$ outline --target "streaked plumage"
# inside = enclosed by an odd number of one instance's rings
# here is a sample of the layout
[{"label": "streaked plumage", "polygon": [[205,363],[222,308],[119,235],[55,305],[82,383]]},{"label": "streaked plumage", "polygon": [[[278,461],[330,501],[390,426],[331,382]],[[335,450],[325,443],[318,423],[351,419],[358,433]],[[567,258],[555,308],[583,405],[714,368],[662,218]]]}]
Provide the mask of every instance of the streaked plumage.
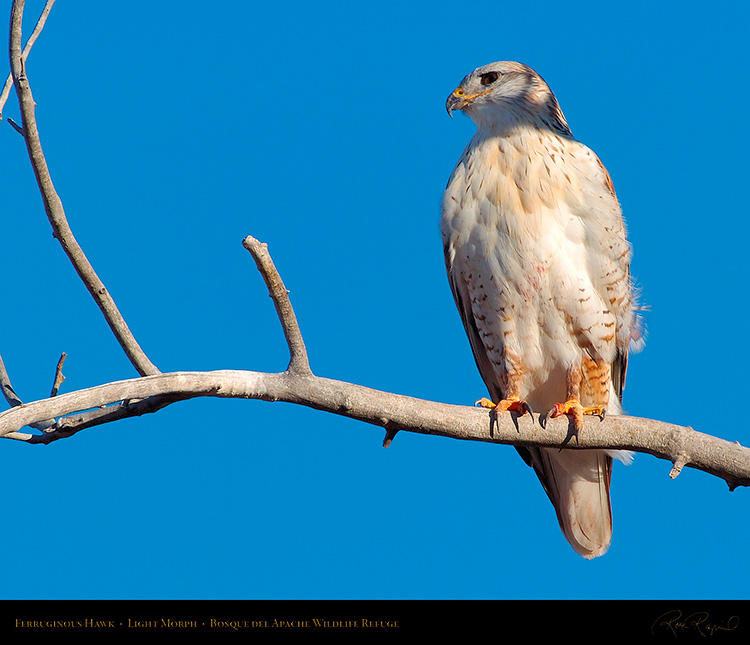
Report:
[{"label": "streaked plumage", "polygon": [[[448,111],[463,110],[477,124],[477,131],[455,167],[444,195],[441,225],[449,281],[479,369],[493,402],[525,400],[535,412],[545,412],[570,398],[579,400],[583,406],[602,406],[612,415],[623,412],[620,404],[630,342],[639,335],[629,270],[630,249],[611,179],[595,153],[574,138],[550,88],[532,69],[518,63],[501,62],[481,67],[465,77],[447,101]],[[605,553],[610,543],[612,526],[609,493],[613,452],[520,448],[521,457],[534,468],[556,510],[563,533],[577,552],[588,559]],[[614,455],[628,460],[628,453]]]}]

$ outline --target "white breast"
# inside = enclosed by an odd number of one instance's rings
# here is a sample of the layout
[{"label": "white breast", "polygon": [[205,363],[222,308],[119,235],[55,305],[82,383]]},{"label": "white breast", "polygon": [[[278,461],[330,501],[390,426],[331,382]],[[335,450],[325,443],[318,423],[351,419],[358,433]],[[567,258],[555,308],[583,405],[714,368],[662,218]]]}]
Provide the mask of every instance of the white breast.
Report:
[{"label": "white breast", "polygon": [[618,204],[606,184],[606,174],[595,155],[579,142],[527,127],[499,137],[478,133],[465,151],[453,173],[443,198],[442,235],[455,283],[470,303],[475,322],[489,359],[498,371],[509,352],[523,361],[526,396],[531,405],[540,409],[564,398],[564,370],[587,350],[610,362],[614,359],[618,335],[627,339],[630,331],[621,329],[630,319],[628,262],[629,252]]}]

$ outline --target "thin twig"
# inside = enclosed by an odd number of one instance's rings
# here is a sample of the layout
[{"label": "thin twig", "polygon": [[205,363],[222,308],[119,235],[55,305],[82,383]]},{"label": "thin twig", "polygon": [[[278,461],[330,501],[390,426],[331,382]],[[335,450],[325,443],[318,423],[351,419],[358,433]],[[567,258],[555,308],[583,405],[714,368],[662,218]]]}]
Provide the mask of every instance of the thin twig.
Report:
[{"label": "thin twig", "polygon": [[298,322],[289,298],[289,292],[286,288],[267,250],[267,244],[260,242],[252,236],[247,236],[243,241],[243,245],[251,254],[266,284],[280,320],[290,353],[290,361],[288,370],[297,374],[312,374],[307,353]]},{"label": "thin twig", "polygon": [[[25,63],[33,46],[44,27],[48,16],[56,0],[47,0],[47,1],[34,29],[23,50],[22,56]],[[2,120],[2,112],[9,96],[10,90],[13,85],[13,76],[11,72],[8,76],[0,94],[0,120]],[[23,134],[22,129],[9,119],[9,122],[15,129]]]},{"label": "thin twig", "polygon": [[9,404],[13,407],[22,405],[22,401],[15,392],[10,381],[10,378],[5,367],[2,357],[0,355],[0,386],[2,389],[3,394]]},{"label": "thin twig", "polygon": [[[16,123],[12,118],[8,118],[7,121],[10,126],[18,133],[22,136],[26,136],[24,134],[23,128]],[[1,114],[0,117],[1,119]]]},{"label": "thin twig", "polygon": [[29,156],[53,231],[81,279],[95,300],[119,343],[134,366],[141,375],[156,374],[160,372],[148,358],[134,337],[109,292],[94,270],[74,236],[67,220],[62,203],[54,187],[43,152],[35,117],[35,104],[29,83],[25,73],[23,55],[21,49],[21,31],[24,0],[14,0],[11,17],[10,46],[11,68],[23,119],[23,130]]},{"label": "thin twig", "polygon": [[57,396],[60,387],[64,381],[65,377],[62,372],[63,365],[67,356],[67,354],[63,352],[57,364],[55,374],[53,385],[50,396],[52,397]]},{"label": "thin twig", "polygon": [[[8,403],[13,407],[22,406],[23,402],[12,387],[9,375],[3,361],[2,356],[0,356],[0,385],[4,396]],[[54,420],[42,420],[29,425],[34,428],[46,432],[53,428],[55,424]]]}]

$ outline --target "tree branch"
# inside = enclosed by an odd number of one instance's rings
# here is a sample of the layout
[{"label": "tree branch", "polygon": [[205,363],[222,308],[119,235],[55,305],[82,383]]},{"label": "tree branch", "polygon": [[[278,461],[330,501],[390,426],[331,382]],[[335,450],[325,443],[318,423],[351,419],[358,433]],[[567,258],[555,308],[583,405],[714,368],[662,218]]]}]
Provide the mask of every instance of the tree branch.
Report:
[{"label": "tree branch", "polygon": [[[22,58],[25,63],[33,46],[45,25],[48,16],[56,0],[47,0],[44,8],[31,35],[23,49]],[[11,87],[13,86],[13,76],[11,72],[8,76],[0,94],[0,120],[2,120],[2,112],[9,96]],[[13,127],[23,133],[12,121],[9,121]]]},{"label": "tree branch", "polygon": [[243,245],[251,254],[269,290],[269,294],[273,301],[285,336],[290,353],[290,360],[288,371],[299,374],[312,374],[306,349],[296,317],[288,295],[289,294],[268,252],[266,244],[260,242],[252,236],[247,236],[243,241]]},{"label": "tree branch", "polygon": [[[560,448],[569,438],[569,421],[565,418],[549,419],[543,427],[528,415],[521,417],[505,414],[498,419],[483,409],[439,403],[376,390],[353,384],[305,374],[221,370],[209,372],[175,372],[109,383],[18,406],[0,414],[0,436],[44,444],[77,431],[75,418],[55,430],[60,436],[37,440],[18,432],[22,427],[51,418],[74,414],[84,410],[95,410],[98,419],[88,418],[86,427],[155,411],[175,401],[199,397],[243,398],[293,403],[344,416],[385,428],[390,434],[394,430],[493,443]],[[603,420],[587,416],[578,439],[566,444],[566,449],[621,449],[647,453],[682,466],[690,466],[724,479],[731,488],[750,485],[750,449],[688,428],[654,420],[624,416],[609,416]],[[136,404],[120,403],[112,403],[137,399]]]},{"label": "tree branch", "polygon": [[22,128],[29,156],[43,200],[46,212],[54,233],[77,272],[96,302],[119,343],[138,372],[142,375],[158,374],[159,370],[152,364],[135,339],[109,292],[94,270],[74,236],[68,223],[62,203],[54,187],[43,152],[35,117],[35,104],[28,79],[25,72],[25,60],[21,47],[21,34],[24,0],[14,0],[11,15],[10,44],[10,57],[11,69],[22,115]]},{"label": "tree branch", "polygon": [[50,396],[52,397],[57,396],[60,387],[65,380],[65,376],[63,375],[62,370],[67,354],[63,352],[57,364],[54,378],[53,385]]}]

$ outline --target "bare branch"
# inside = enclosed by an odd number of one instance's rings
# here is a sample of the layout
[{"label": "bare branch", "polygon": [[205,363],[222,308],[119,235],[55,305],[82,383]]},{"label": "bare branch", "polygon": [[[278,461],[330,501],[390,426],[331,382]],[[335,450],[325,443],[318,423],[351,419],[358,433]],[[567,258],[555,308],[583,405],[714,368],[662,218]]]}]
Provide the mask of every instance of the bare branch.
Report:
[{"label": "bare branch", "polygon": [[61,417],[57,422],[45,429],[42,435],[16,432],[8,434],[7,438],[21,440],[31,444],[48,444],[61,439],[68,438],[82,430],[112,422],[117,420],[139,416],[150,413],[154,413],[172,403],[194,397],[190,395],[159,395],[136,401],[129,400],[121,401],[105,407],[92,409],[74,415]]},{"label": "bare branch", "polygon": [[[24,404],[13,388],[11,383],[10,378],[3,361],[2,356],[0,356],[0,385],[4,396],[11,406],[16,407]],[[44,420],[30,424],[33,428],[47,432],[54,426],[54,422],[48,420]]]},{"label": "bare branch", "polygon": [[[33,46],[45,25],[48,16],[56,0],[47,0],[47,1],[34,29],[25,46],[22,53],[22,58],[25,63]],[[0,94],[0,120],[2,120],[2,112],[9,96],[10,89],[13,85],[13,76],[11,72],[8,76]],[[10,119],[9,122],[15,129],[23,134],[22,130],[13,122]]]},{"label": "bare branch", "polygon": [[57,364],[55,373],[55,377],[52,388],[50,396],[52,397],[57,396],[60,387],[64,381],[65,377],[62,373],[63,364],[64,364],[67,354],[63,352]]},{"label": "bare branch", "polygon": [[[28,433],[10,432],[6,437],[34,444],[39,443],[47,444],[60,439],[69,437],[84,429],[126,418],[154,412],[173,402],[193,397],[167,394],[151,397],[141,400],[127,400],[103,407],[95,408],[70,416],[63,416],[59,420],[51,419],[28,423],[30,427],[42,431],[41,435]],[[13,388],[1,355],[0,355],[0,385],[7,401],[13,407],[24,406],[23,402]],[[67,354],[63,353],[56,366],[55,378],[50,398],[57,396],[60,384],[66,379],[61,372]]]},{"label": "bare branch", "polygon": [[289,294],[267,250],[267,244],[260,242],[252,236],[247,236],[243,241],[243,245],[251,254],[269,290],[269,294],[273,301],[282,326],[290,353],[289,371],[299,374],[312,374],[306,349],[296,317],[288,295]]},{"label": "bare branch", "polygon": [[141,375],[158,374],[158,370],[147,357],[135,339],[107,289],[94,270],[74,236],[67,220],[62,203],[54,187],[43,152],[35,117],[35,103],[25,71],[25,61],[21,48],[21,31],[24,0],[14,0],[11,16],[10,49],[11,68],[22,116],[23,130],[29,156],[54,234],[59,241],[78,274],[95,300],[121,346],[134,366]]},{"label": "bare branch", "polygon": [[[31,440],[19,431],[25,426],[50,418],[74,414],[82,410],[94,410],[102,418],[88,426],[154,411],[172,402],[198,397],[243,398],[294,403],[352,418],[385,428],[391,438],[395,430],[494,443],[558,448],[568,439],[569,421],[565,418],[549,419],[544,428],[527,414],[520,418],[505,413],[496,421],[491,413],[483,409],[439,403],[376,390],[344,382],[309,375],[228,370],[209,372],[177,372],[110,383],[15,407],[0,414],[0,437],[22,439],[35,443],[49,443],[48,439]],[[750,448],[694,431],[690,428],[648,419],[612,415],[602,421],[587,416],[577,442],[568,443],[566,449],[613,449],[638,451],[707,472],[725,480],[731,488],[750,485]],[[104,407],[116,402],[137,400],[130,412],[128,403],[119,403],[113,408]],[[66,432],[76,431],[73,418]]]}]

